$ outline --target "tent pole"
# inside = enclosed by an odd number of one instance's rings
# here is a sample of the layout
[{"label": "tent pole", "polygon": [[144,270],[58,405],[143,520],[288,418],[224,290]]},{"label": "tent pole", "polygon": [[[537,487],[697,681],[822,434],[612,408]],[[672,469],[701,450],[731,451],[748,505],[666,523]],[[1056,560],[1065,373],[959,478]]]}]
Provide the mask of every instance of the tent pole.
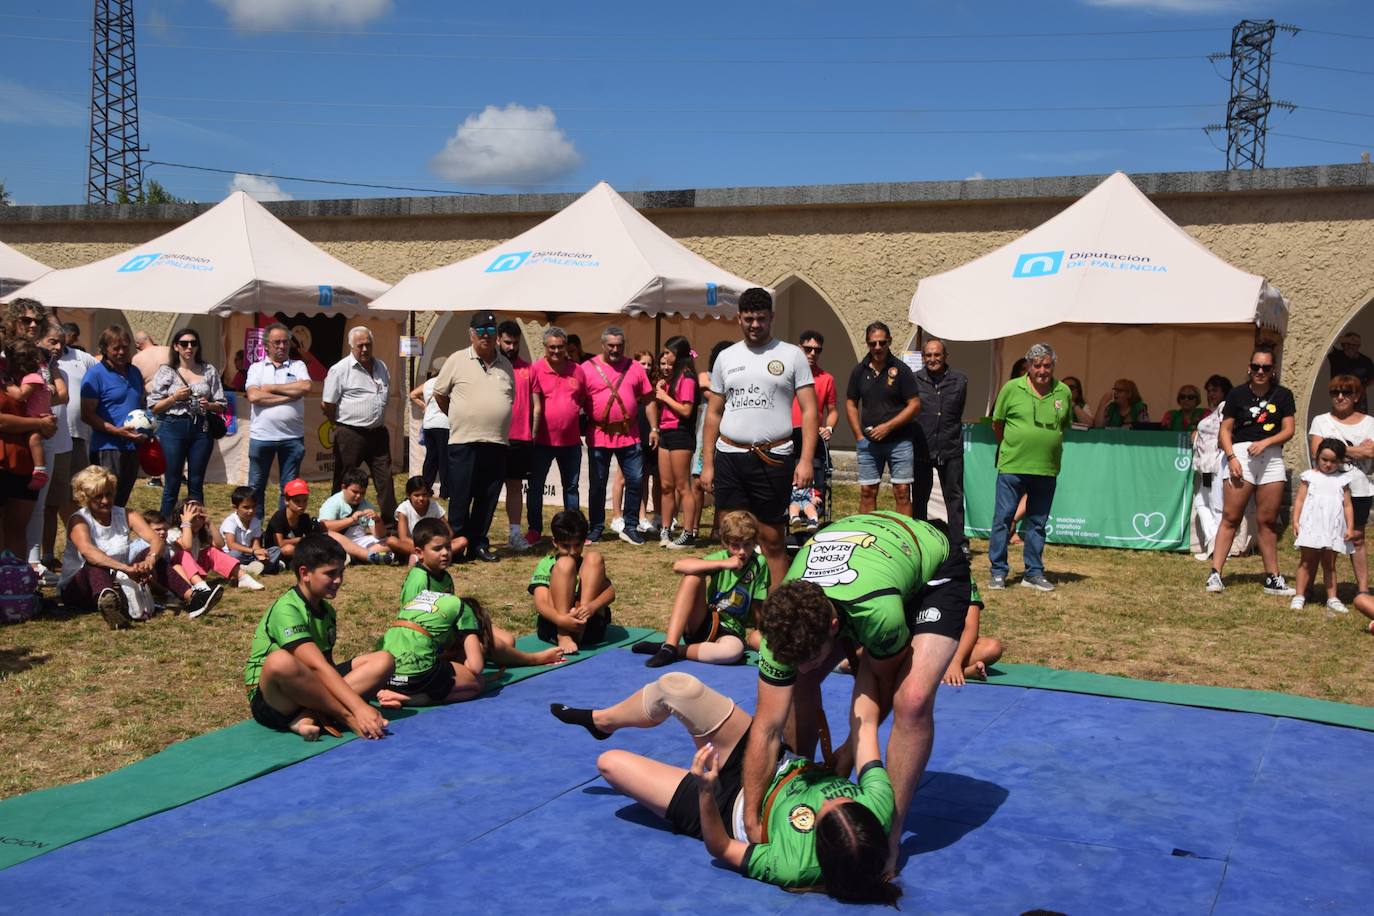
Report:
[{"label": "tent pole", "polygon": [[657,357],[662,351],[661,328],[661,314],[655,314],[655,346],[654,351],[656,363]]},{"label": "tent pole", "polygon": [[[412,354],[407,360],[408,364],[408,370],[409,384],[407,390],[407,398],[410,391],[414,390],[416,383],[416,362],[415,358]],[[412,309],[408,314],[408,327],[407,336],[414,337],[416,328],[415,314]]]}]

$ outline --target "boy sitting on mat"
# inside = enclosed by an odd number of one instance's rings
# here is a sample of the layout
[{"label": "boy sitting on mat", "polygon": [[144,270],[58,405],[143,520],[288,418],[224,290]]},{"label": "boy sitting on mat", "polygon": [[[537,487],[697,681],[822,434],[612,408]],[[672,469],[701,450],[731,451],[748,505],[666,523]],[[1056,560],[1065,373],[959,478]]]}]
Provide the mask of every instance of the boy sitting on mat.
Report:
[{"label": "boy sitting on mat", "polygon": [[341,546],[324,534],[310,534],[295,544],[291,563],[296,575],[296,585],[271,604],[256,628],[244,674],[252,716],[260,724],[279,731],[294,731],[306,740],[318,740],[322,729],[338,736],[339,722],[361,737],[375,740],[384,736],[388,721],[366,701],[393,671],[393,657],[387,652],[371,652],[335,665],[332,654],[336,637],[336,612],[330,601],[337,593],[344,575],[345,555]]},{"label": "boy sitting on mat", "polygon": [[[766,559],[757,550],[758,519],[747,511],[738,510],[724,513],[719,523],[720,538],[726,548],[700,559],[684,558],[674,563],[673,569],[681,578],[663,643],[644,641],[633,646],[633,652],[653,655],[646,662],[646,667],[661,667],[683,658],[713,664],[735,664],[743,657],[746,644],[746,628],[752,624],[754,604],[766,598],[771,583]],[[748,637],[749,645],[758,648],[757,632]],[[679,648],[679,642],[685,635],[687,645]]]},{"label": "boy sitting on mat", "polygon": [[450,529],[443,518],[420,518],[411,533],[414,543],[413,564],[402,587],[400,614],[377,645],[396,658],[395,671],[377,697],[382,706],[427,705],[456,702],[476,697],[484,687],[483,673],[488,657],[499,665],[524,666],[555,664],[563,659],[559,648],[529,654],[516,648],[513,634],[493,625],[478,601],[472,597],[454,598],[454,582],[447,569],[451,556]]},{"label": "boy sitting on mat", "polygon": [[553,517],[550,528],[556,552],[543,558],[535,568],[528,587],[538,614],[536,632],[539,639],[558,646],[565,655],[577,654],[581,645],[598,643],[602,640],[611,621],[610,606],[615,597],[614,588],[607,575],[603,558],[596,550],[583,551],[589,525],[579,510],[563,510]]},{"label": "boy sitting on mat", "polygon": [[975,581],[971,583],[971,595],[963,632],[955,652],[942,679],[943,684],[956,687],[963,686],[968,678],[985,681],[987,677],[987,667],[1000,659],[1004,650],[1003,644],[996,638],[980,636],[979,631],[980,611],[986,608]]}]

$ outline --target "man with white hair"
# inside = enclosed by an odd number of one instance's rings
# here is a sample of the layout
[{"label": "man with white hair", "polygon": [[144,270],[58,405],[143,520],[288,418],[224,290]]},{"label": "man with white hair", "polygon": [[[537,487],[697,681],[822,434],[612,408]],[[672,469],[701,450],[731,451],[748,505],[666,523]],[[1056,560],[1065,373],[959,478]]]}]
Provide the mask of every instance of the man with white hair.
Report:
[{"label": "man with white hair", "polygon": [[[392,477],[389,435],[385,420],[390,386],[389,372],[384,363],[375,358],[373,334],[367,327],[357,326],[348,331],[350,353],[329,369],[324,382],[322,397],[322,411],[335,425],[333,432],[333,493],[341,491],[343,474],[366,464],[369,468],[380,508],[383,527],[392,527],[397,506]],[[374,535],[384,539],[384,533],[379,531]]]},{"label": "man with white hair", "polygon": [[1003,589],[1008,571],[1008,543],[1013,520],[1020,498],[1027,497],[1024,535],[1024,573],[1020,585],[1042,591],[1052,591],[1054,587],[1045,576],[1042,557],[1048,519],[1061,464],[1064,432],[1073,422],[1073,399],[1067,386],[1053,376],[1057,355],[1047,343],[1036,343],[1026,352],[1026,374],[1008,381],[998,394],[993,411],[993,430],[1000,447],[998,452],[995,504],[989,543],[990,589]]}]

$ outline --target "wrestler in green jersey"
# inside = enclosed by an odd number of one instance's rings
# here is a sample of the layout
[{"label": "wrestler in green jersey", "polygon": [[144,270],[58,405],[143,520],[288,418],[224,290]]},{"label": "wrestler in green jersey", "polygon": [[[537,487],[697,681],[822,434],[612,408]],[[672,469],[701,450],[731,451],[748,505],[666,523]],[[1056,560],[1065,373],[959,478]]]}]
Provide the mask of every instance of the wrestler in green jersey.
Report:
[{"label": "wrestler in green jersey", "polygon": [[459,597],[432,591],[423,591],[410,600],[398,615],[398,619],[418,625],[430,635],[405,626],[391,626],[378,642],[376,648],[390,652],[395,659],[395,677],[414,677],[429,671],[439,662],[439,655],[466,632],[477,632],[479,624],[472,610]]},{"label": "wrestler in green jersey", "polygon": [[[840,622],[839,636],[862,646],[875,658],[889,658],[904,650],[913,635],[907,616],[907,606],[945,562],[950,550],[948,538],[931,524],[886,510],[840,519],[817,534],[799,552],[788,571],[787,580],[803,580],[819,585],[836,609]],[[761,680],[781,686],[795,681],[796,669],[773,658],[764,638],[760,648],[759,668]]]},{"label": "wrestler in green jersey", "polygon": [[[720,570],[708,576],[706,600],[708,610],[718,613],[721,634],[729,633],[744,641],[746,634],[746,627],[753,624],[755,603],[765,601],[770,585],[769,570],[764,556],[756,551],[742,570]],[[731,559],[729,550],[719,550],[702,558],[707,561],[719,561]]]},{"label": "wrestler in green jersey", "polygon": [[401,590],[400,603],[403,607],[419,594],[426,591],[447,594],[454,594],[455,590],[453,579],[447,569],[437,575],[418,563],[408,571]]},{"label": "wrestler in green jersey", "polygon": [[244,675],[245,684],[250,690],[250,696],[256,691],[264,661],[269,654],[277,649],[288,649],[307,640],[313,641],[327,660],[333,665],[332,652],[336,638],[336,611],[327,600],[320,600],[318,610],[312,609],[297,586],[290,589],[278,598],[264,614],[255,630]]}]

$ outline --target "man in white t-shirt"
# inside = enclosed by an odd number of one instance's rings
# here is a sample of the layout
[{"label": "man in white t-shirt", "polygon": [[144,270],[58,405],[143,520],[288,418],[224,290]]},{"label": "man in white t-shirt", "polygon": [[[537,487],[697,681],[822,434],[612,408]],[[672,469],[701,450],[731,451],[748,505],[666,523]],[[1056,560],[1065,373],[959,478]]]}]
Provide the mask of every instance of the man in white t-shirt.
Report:
[{"label": "man in white t-shirt", "polygon": [[[245,381],[246,394],[250,404],[249,449],[249,485],[254,489],[257,506],[256,517],[263,518],[265,490],[274,459],[278,462],[280,482],[297,479],[305,450],[304,441],[305,415],[304,398],[310,391],[310,376],[304,361],[289,359],[290,330],[282,323],[273,323],[265,332],[266,357],[250,366]],[[279,495],[279,509],[285,505],[284,496]]]},{"label": "man in white t-shirt", "polygon": [[[792,489],[811,488],[818,429],[818,409],[812,372],[801,348],[772,337],[773,305],[771,293],[761,288],[750,288],[740,295],[738,318],[745,338],[722,352],[714,365],[703,432],[703,469],[700,478],[703,490],[713,491],[717,515],[733,508],[751,511],[759,520],[759,543],[768,562],[773,583],[780,584],[786,576],[785,526]],[[801,406],[801,454],[794,454],[792,411],[793,398]]]}]

